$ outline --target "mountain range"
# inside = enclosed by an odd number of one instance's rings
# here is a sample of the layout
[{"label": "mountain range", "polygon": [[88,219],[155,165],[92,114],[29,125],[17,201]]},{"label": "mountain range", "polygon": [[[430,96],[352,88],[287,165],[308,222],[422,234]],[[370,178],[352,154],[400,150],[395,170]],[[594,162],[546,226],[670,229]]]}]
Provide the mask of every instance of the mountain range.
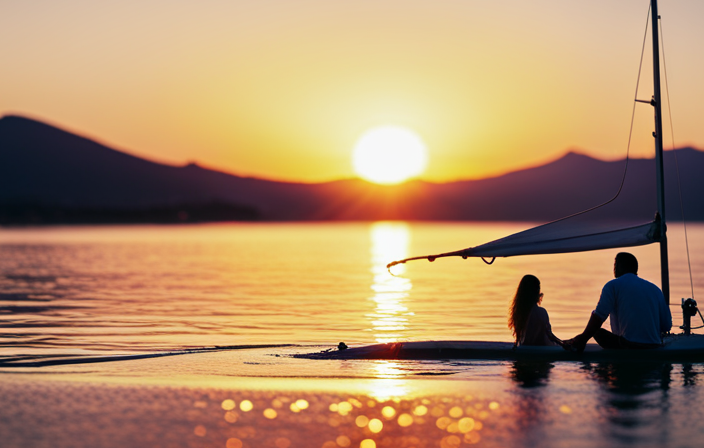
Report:
[{"label": "mountain range", "polygon": [[[603,203],[615,195],[624,179],[623,188],[615,201],[588,214],[593,219],[630,221],[652,219],[655,209],[655,169],[653,159],[633,159],[616,161],[602,161],[573,151],[552,162],[490,178],[446,183],[431,183],[417,180],[391,186],[376,185],[357,179],[318,183],[295,183],[243,177],[204,168],[197,165],[171,166],[142,159],[38,121],[18,116],[6,116],[0,119],[0,224],[21,224],[259,220],[271,221],[395,220],[550,221]],[[682,219],[682,205],[687,220],[704,221],[704,152],[690,147],[665,152],[667,220]],[[678,178],[682,189],[680,202]]]}]

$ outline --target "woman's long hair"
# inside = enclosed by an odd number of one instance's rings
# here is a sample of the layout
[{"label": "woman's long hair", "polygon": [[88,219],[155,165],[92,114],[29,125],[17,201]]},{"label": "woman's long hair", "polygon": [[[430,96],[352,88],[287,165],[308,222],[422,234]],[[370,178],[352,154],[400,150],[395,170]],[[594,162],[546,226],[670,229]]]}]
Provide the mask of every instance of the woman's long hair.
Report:
[{"label": "woman's long hair", "polygon": [[524,333],[528,317],[533,306],[539,303],[541,298],[540,287],[540,282],[538,278],[532,275],[525,275],[521,280],[517,289],[510,308],[508,323],[509,328],[512,329],[516,342],[520,342]]}]

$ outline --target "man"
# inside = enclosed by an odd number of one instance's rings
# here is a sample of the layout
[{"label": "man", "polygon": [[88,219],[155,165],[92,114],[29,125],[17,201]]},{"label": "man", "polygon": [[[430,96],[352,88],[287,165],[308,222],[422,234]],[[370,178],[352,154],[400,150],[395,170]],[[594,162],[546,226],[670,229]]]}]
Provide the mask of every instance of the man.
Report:
[{"label": "man", "polygon": [[[609,281],[603,288],[599,301],[584,331],[570,340],[564,341],[579,351],[583,351],[588,340],[593,337],[602,348],[616,349],[656,348],[662,344],[661,334],[670,331],[672,324],[672,319],[668,304],[665,301],[662,291],[655,285],[637,276],[638,264],[636,257],[629,253],[617,253],[614,264],[614,280]],[[601,328],[602,324],[610,315],[611,321],[611,332]]]}]

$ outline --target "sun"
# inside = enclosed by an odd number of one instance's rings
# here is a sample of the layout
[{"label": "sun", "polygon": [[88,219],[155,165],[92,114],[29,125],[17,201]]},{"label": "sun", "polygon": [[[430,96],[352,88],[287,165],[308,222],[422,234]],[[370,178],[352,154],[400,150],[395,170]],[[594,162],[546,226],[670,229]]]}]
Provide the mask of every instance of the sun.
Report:
[{"label": "sun", "polygon": [[380,184],[397,184],[424,173],[427,163],[427,151],[426,146],[418,134],[406,128],[397,126],[383,126],[370,129],[361,136],[356,143],[353,152],[353,166],[356,173],[365,180]]}]

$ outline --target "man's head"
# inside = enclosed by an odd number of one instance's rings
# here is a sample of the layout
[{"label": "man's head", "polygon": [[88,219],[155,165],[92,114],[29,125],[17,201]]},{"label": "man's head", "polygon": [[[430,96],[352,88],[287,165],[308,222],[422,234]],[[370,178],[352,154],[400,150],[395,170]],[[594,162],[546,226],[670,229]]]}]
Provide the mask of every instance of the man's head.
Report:
[{"label": "man's head", "polygon": [[617,254],[614,263],[614,277],[617,278],[625,274],[630,273],[637,275],[638,269],[638,262],[635,256],[629,253],[622,252]]}]

